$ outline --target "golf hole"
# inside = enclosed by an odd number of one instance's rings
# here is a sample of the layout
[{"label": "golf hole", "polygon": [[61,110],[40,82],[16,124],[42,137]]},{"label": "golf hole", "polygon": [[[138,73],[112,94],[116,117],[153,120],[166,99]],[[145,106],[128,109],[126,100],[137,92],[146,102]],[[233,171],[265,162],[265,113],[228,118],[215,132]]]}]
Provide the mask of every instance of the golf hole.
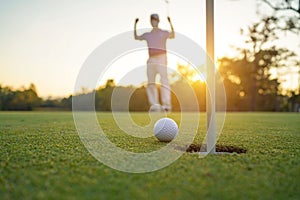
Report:
[{"label": "golf hole", "polygon": [[[191,145],[182,146],[178,146],[174,149],[181,151],[184,151],[188,153],[206,152],[207,150],[206,146],[204,143],[203,145],[199,144],[189,144]],[[240,154],[245,153],[248,151],[245,149],[240,147],[236,147],[231,145],[216,145],[216,152],[233,153],[235,153]]]}]

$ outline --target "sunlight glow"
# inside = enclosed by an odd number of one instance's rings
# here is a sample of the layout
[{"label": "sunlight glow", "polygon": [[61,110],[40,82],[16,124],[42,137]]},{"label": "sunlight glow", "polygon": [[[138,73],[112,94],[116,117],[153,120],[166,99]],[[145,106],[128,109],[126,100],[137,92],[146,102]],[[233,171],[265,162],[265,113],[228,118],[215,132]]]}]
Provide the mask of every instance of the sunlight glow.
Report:
[{"label": "sunlight glow", "polygon": [[[149,28],[149,14],[158,13],[161,19],[160,27],[166,30],[170,29],[167,19],[166,4],[161,0],[131,0],[121,1],[117,0],[81,1],[72,2],[66,1],[52,1],[48,0],[40,1],[29,0],[25,1],[12,0],[2,2],[0,8],[0,24],[1,28],[0,44],[0,84],[18,87],[32,83],[36,84],[40,96],[45,97],[49,96],[60,97],[71,95],[80,68],[90,53],[102,43],[113,36],[128,31],[133,31],[134,18],[140,18],[139,28]],[[251,0],[235,1],[223,0],[215,2],[215,49],[216,59],[225,56],[236,56],[236,52],[231,46],[243,46],[244,39],[240,34],[240,28],[244,28],[257,20],[256,7],[255,1]],[[177,0],[169,2],[169,12],[176,32],[184,34],[205,49],[205,1],[197,0]],[[140,52],[136,55],[129,55],[115,62],[99,81],[99,86],[109,78],[113,78],[119,84],[134,84],[139,85],[145,83],[147,75],[143,71],[147,58],[147,52]],[[169,68],[177,71],[177,63],[188,64],[182,59],[169,55]],[[299,85],[297,75],[287,78],[282,87],[293,88]],[[136,72],[140,73],[129,80],[121,78],[128,73],[128,77]],[[280,41],[286,44],[293,45],[294,38]],[[197,75],[192,80],[205,80]],[[136,67],[140,68],[136,71],[131,71]]]}]

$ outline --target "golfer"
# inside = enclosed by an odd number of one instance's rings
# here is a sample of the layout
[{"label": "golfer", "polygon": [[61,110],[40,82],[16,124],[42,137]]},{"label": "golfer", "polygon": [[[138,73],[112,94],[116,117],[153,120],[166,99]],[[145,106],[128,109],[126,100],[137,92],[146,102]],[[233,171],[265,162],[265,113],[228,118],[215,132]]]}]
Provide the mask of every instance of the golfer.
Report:
[{"label": "golfer", "polygon": [[[148,100],[150,104],[150,111],[171,111],[171,97],[169,83],[167,73],[167,63],[166,40],[170,38],[171,39],[175,37],[175,33],[171,22],[170,17],[167,18],[171,27],[171,32],[158,28],[159,18],[158,14],[151,14],[150,18],[153,29],[149,32],[145,33],[138,37],[136,30],[136,26],[139,20],[138,17],[135,21],[134,28],[134,38],[137,40],[146,40],[148,47],[149,58],[147,62],[147,79],[148,77],[147,92]],[[162,107],[159,102],[159,97],[157,89],[155,82],[155,78],[158,73],[160,75],[161,89],[161,99]]]}]

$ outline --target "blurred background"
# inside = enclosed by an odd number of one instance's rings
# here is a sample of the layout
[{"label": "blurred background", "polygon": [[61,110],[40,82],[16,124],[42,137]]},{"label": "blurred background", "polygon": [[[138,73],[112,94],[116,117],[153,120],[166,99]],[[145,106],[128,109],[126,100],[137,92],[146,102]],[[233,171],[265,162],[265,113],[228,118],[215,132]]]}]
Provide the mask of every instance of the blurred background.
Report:
[{"label": "blurred background", "polygon": [[[119,82],[122,78],[132,67],[144,65],[147,59],[147,51],[139,52],[139,56],[131,55],[114,63],[96,88],[88,88],[82,85],[82,91],[73,91],[74,85],[81,66],[91,52],[105,41],[116,35],[128,31],[132,31],[135,18],[140,18],[138,28],[150,28],[149,17],[151,13],[158,13],[161,19],[160,28],[171,30],[166,19],[168,15],[171,17],[175,31],[185,35],[205,49],[205,0],[128,0],[124,1],[114,0],[107,1],[101,0],[89,0],[85,1],[75,0],[47,0],[41,1],[1,0],[0,5],[0,110],[71,110],[72,99],[74,95],[90,95],[93,91],[96,95],[96,109],[100,111],[111,111],[111,94],[116,87],[124,94],[132,94],[129,109],[133,111],[148,111],[147,99],[145,89],[146,77],[145,73],[133,80],[126,82]],[[216,65],[222,77],[227,96],[227,111],[287,111],[300,112],[300,0],[223,0],[215,2],[215,37]],[[187,87],[197,94],[198,102],[191,102],[189,110],[195,110],[197,104],[201,110],[205,110],[205,78],[199,76],[187,61],[173,55],[169,55],[169,67],[181,74],[170,73],[171,86],[173,90],[172,103],[175,111],[182,110],[175,95],[186,95]]]}]

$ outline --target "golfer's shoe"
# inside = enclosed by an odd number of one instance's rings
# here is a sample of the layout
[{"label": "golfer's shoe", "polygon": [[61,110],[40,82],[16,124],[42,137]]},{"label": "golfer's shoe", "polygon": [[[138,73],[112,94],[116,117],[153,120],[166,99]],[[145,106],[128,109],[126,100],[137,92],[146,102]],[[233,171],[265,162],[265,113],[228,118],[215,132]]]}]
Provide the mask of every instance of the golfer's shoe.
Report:
[{"label": "golfer's shoe", "polygon": [[151,106],[149,111],[152,112],[159,112],[163,111],[162,108],[163,107],[159,104],[155,104]]},{"label": "golfer's shoe", "polygon": [[171,112],[171,110],[172,112],[171,107],[167,106],[163,106],[161,107],[162,111],[167,112]]}]

